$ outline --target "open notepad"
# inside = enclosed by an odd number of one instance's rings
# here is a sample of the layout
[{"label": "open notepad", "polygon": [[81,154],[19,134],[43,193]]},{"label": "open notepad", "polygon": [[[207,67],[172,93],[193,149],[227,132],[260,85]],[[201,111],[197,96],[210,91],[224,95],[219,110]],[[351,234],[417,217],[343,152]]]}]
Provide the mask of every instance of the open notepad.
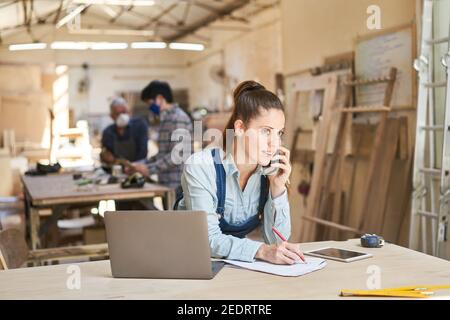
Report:
[{"label": "open notepad", "polygon": [[276,275],[292,277],[304,275],[321,269],[326,266],[326,260],[318,258],[308,257],[306,259],[306,264],[301,262],[290,265],[279,265],[261,261],[251,262],[246,262],[230,260],[223,260],[227,263],[236,266],[256,271],[274,274]]}]

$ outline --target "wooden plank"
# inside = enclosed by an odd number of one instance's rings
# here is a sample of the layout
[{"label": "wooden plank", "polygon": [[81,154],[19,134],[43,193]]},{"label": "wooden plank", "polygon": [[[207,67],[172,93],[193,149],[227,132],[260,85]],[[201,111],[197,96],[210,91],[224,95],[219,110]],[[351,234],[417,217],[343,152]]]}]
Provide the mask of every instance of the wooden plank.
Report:
[{"label": "wooden plank", "polygon": [[400,118],[399,119],[400,123],[399,130],[399,134],[397,158],[401,160],[408,160],[409,158],[409,152],[410,146],[409,148],[408,127],[408,118],[406,117],[402,117]]},{"label": "wooden plank", "polygon": [[362,235],[364,232],[358,229],[332,222],[328,220],[322,219],[315,217],[307,216],[303,215],[305,216],[301,216],[301,218],[312,222],[316,224],[324,225],[325,226],[334,228],[342,231],[346,231],[351,232]]},{"label": "wooden plank", "polygon": [[[350,218],[351,208],[351,201],[352,199],[354,182],[356,177],[355,174],[358,161],[356,156],[351,156],[349,157],[345,149],[343,154],[342,152],[337,160],[339,164],[334,172],[329,174],[335,177],[333,185],[333,195],[328,197],[333,201],[333,206],[332,210],[327,207],[326,210],[328,213],[325,218],[332,222],[347,226],[356,225]],[[349,236],[355,236],[354,232],[338,230],[332,225],[327,225],[324,235],[321,239],[348,239]],[[358,132],[354,133],[355,139],[355,153],[357,153],[360,148],[362,139],[362,132]],[[340,198],[335,197],[337,194],[341,194]],[[326,190],[324,187],[324,194]]]},{"label": "wooden plank", "polygon": [[[347,115],[343,115],[340,111],[350,104],[351,101],[352,91],[350,86],[346,86],[340,90],[344,92],[342,101],[338,102],[337,98],[335,108],[328,111],[334,115],[335,125],[337,128],[334,139],[329,138],[328,142],[332,141],[331,157],[328,157],[324,182],[323,186],[321,203],[319,205],[319,211],[315,212],[313,216],[329,220],[333,220],[333,214],[339,214],[334,211],[335,205],[340,206],[341,190],[341,181],[340,177],[341,169],[340,164],[344,153],[342,149],[344,148],[344,135],[347,120],[351,120]],[[329,230],[324,230],[324,228],[316,228],[318,229],[316,240],[325,240]],[[335,193],[334,197],[330,197],[330,190],[333,179],[335,180]],[[348,75],[346,79],[352,79],[353,75]],[[331,202],[338,202],[333,205],[331,205]],[[339,200],[335,198],[339,196]]]},{"label": "wooden plank", "polygon": [[[307,215],[310,216],[317,217],[321,202],[321,196],[326,160],[326,153],[328,141],[330,124],[332,117],[332,107],[336,100],[337,88],[337,76],[330,76],[325,83],[322,83],[322,86],[325,90],[323,113],[323,118],[319,125],[318,131],[319,135],[317,141],[317,146],[314,161],[314,170],[311,183],[311,189],[308,197],[307,210]],[[315,229],[308,225],[306,225],[302,232],[304,241],[307,239],[311,240],[315,239]]]},{"label": "wooden plank", "polygon": [[[344,188],[346,195],[344,199],[344,203],[340,217],[339,222],[343,224],[349,226],[353,226],[352,222],[350,218],[351,210],[352,197],[358,197],[359,193],[354,194],[355,188],[355,177],[358,160],[356,156],[361,147],[362,133],[358,133],[360,134],[355,134],[354,152],[354,156],[344,158],[346,170],[344,171],[343,178]],[[346,239],[350,236],[356,236],[356,234],[348,235],[350,233],[340,232],[338,237],[341,239]]]},{"label": "wooden plank", "polygon": [[0,270],[7,270],[6,262],[5,261],[3,256],[1,252],[0,253]]},{"label": "wooden plank", "polygon": [[390,112],[392,108],[388,107],[384,107],[384,106],[379,107],[365,106],[360,106],[362,107],[357,107],[345,109],[344,109],[340,112],[347,113],[371,113],[386,112]]},{"label": "wooden plank", "polygon": [[372,157],[370,161],[369,171],[367,183],[364,194],[364,205],[361,212],[362,222],[361,220],[360,229],[366,230],[371,233],[376,233],[380,234],[382,230],[388,194],[390,179],[398,143],[399,129],[399,121],[396,119],[389,119],[389,121],[383,121],[386,125],[379,124],[377,131],[376,139]]},{"label": "wooden plank", "polygon": [[[319,204],[319,212],[310,212],[309,216],[321,218],[331,222],[337,222],[341,218],[342,202],[342,187],[340,177],[340,168],[336,169],[336,164],[345,162],[338,156],[346,154],[340,149],[345,148],[342,141],[345,128],[345,120],[352,120],[348,116],[343,118],[339,118],[339,127],[334,150],[329,162],[327,174],[323,189],[321,192],[322,197]],[[371,196],[372,186],[380,177],[376,175],[376,167],[380,162],[383,150],[382,145],[386,138],[391,136],[386,134],[385,129],[387,121],[387,113],[383,112],[380,116],[380,121],[375,136],[375,140],[370,162],[368,179],[366,185],[363,205],[362,210],[359,215],[362,218],[366,213],[368,206],[368,197]],[[397,73],[396,68],[391,68],[388,76],[389,82],[386,88],[383,104],[385,106],[389,106],[391,101],[395,81]],[[337,179],[338,183],[336,184],[335,191],[333,209],[329,209],[330,193],[330,185],[333,177]],[[327,239],[326,237],[331,235],[330,230],[325,230],[322,228],[317,228],[316,239]],[[347,86],[346,97],[344,105],[349,107],[351,99],[351,86]],[[381,186],[383,190],[387,190],[390,174],[390,170],[386,173],[387,177],[381,176],[388,180]],[[358,107],[352,108],[348,107],[340,110],[341,111],[353,109],[368,109],[364,107]],[[397,137],[393,141],[397,144]],[[327,226],[334,228],[333,224]],[[381,201],[387,201],[384,197]],[[369,221],[365,217],[363,221]],[[334,232],[332,236],[338,236]],[[372,220],[377,218],[371,216]],[[359,229],[366,229],[361,227]]]},{"label": "wooden plank", "polygon": [[[345,117],[341,117],[339,120],[339,126],[333,153],[328,157],[327,162],[326,176],[323,187],[322,194],[321,203],[316,217],[336,222],[335,216],[339,209],[335,206],[340,206],[340,199],[335,198],[341,198],[342,187],[341,174],[341,160],[342,150],[341,150],[343,131],[345,124]],[[317,229],[316,240],[322,240],[329,239],[329,230],[319,227]],[[332,185],[334,188],[334,193],[331,192]]]},{"label": "wooden plank", "polygon": [[23,234],[18,230],[12,228],[0,231],[0,261],[3,269],[9,269],[20,268],[27,262],[40,263],[44,261],[57,261],[61,260],[91,257],[108,257],[108,247],[107,243],[101,244],[67,247],[63,247],[44,249],[29,251]]},{"label": "wooden plank", "polygon": [[[334,198],[333,205],[330,217],[330,221],[337,223],[342,223],[341,218],[343,212],[343,208],[345,199],[343,199],[345,196],[343,190],[343,179],[342,181],[343,174],[343,170],[345,158],[342,156],[340,156],[337,161],[338,161],[337,168],[336,173],[337,171],[337,180],[336,187],[334,191]],[[338,229],[334,228],[333,230],[329,228],[326,233],[324,239],[338,240]]]},{"label": "wooden plank", "polygon": [[350,81],[349,81],[344,84],[353,86],[364,85],[372,84],[385,83],[391,81],[392,79],[388,77],[378,77],[374,78],[369,78],[360,80]]},{"label": "wooden plank", "polygon": [[[336,149],[336,140],[338,136],[340,128],[340,123],[342,116],[347,118],[343,120],[346,122],[345,126],[346,130],[351,127],[353,114],[342,115],[339,111],[351,104],[353,92],[353,88],[344,85],[344,82],[347,81],[352,80],[354,76],[353,75],[350,69],[345,73],[340,73],[338,77],[338,85],[336,97],[336,102],[333,109],[333,118],[329,134],[328,146],[327,151],[329,154],[333,154]],[[344,140],[346,154],[352,147],[352,140]],[[346,139],[349,137],[344,137],[341,139]],[[344,131],[344,135],[348,132]]]},{"label": "wooden plank", "polygon": [[[319,212],[316,218],[324,221],[330,221],[331,217],[331,214],[333,206],[334,196],[335,194],[331,192],[327,192],[325,196],[321,198],[321,201],[319,207]],[[317,241],[323,241],[328,230],[327,230],[330,225],[320,224],[322,223],[316,223],[314,229],[315,233],[314,240]],[[324,186],[321,192],[325,192],[329,186]]]},{"label": "wooden plank", "polygon": [[102,244],[85,245],[79,246],[61,247],[44,249],[40,249],[29,252],[28,259],[35,260],[40,262],[47,261],[57,261],[67,259],[72,259],[84,257],[106,257],[109,255],[107,242]]},{"label": "wooden plank", "polygon": [[[315,149],[314,155],[315,159],[314,169],[323,166],[322,173],[318,174],[328,178],[327,172],[331,172],[327,167],[327,163],[326,154],[322,156],[324,162],[320,165],[317,165],[317,160],[318,150],[325,147],[325,152],[333,154],[340,126],[340,119],[344,116],[338,111],[342,106],[346,104],[346,97],[343,83],[351,73],[351,70],[343,70],[329,74],[313,77],[308,77],[304,76],[300,79],[291,83],[295,97],[295,102],[293,105],[297,108],[293,109],[294,115],[301,100],[302,94],[311,90],[315,92],[321,91],[322,99],[322,107],[313,114],[320,120],[316,122],[314,129],[312,149]],[[324,84],[324,78],[336,75],[337,79],[335,98],[332,104],[327,103],[325,95],[327,90]],[[301,237],[300,241],[308,241],[312,239],[308,235],[315,226],[308,223],[302,223]],[[322,203],[328,204],[328,200],[322,194],[318,206],[318,212],[323,212]],[[294,134],[293,145],[297,146],[298,134]],[[321,178],[318,180],[324,180],[318,188],[322,189],[322,186],[327,185],[326,179]],[[294,152],[297,160],[306,159],[305,155],[301,157]],[[345,146],[351,150],[351,141]],[[325,120],[330,125],[324,125]],[[340,96],[338,92],[344,92]],[[311,198],[311,190],[308,198]],[[312,202],[308,199],[307,204]],[[317,177],[310,180],[317,180]],[[313,191],[313,198],[316,191]],[[306,144],[303,142],[302,147]],[[323,193],[323,189],[319,192]],[[292,119],[296,118],[295,115]],[[347,117],[351,118],[351,115]]]},{"label": "wooden plank", "polygon": [[[374,144],[370,160],[366,186],[364,193],[364,200],[360,216],[362,220],[360,224],[360,228],[376,233],[380,233],[381,231],[391,170],[393,161],[394,161],[398,138],[398,133],[399,121],[388,121],[388,113],[381,113],[379,123],[376,131]],[[391,81],[387,86],[384,98],[383,105],[390,106],[396,77],[397,73],[397,69],[391,68],[389,74]]]},{"label": "wooden plank", "polygon": [[[385,240],[397,243],[402,240],[400,237],[402,230],[405,226],[405,220],[408,220],[410,213],[408,209],[411,201],[412,189],[412,157],[406,161],[396,160],[394,162],[393,170],[396,174],[391,176],[389,187],[388,197],[385,212],[385,216],[381,234],[383,234]],[[403,242],[404,246],[408,243]],[[410,229],[406,228],[405,231]]]},{"label": "wooden plank", "polygon": [[11,158],[8,149],[1,148],[0,151],[0,196],[13,196],[14,190],[14,181],[13,170],[11,166]]},{"label": "wooden plank", "polygon": [[39,235],[40,219],[39,210],[38,210],[34,207],[30,207],[29,210],[29,227],[30,231],[29,231],[31,246],[32,251],[41,247],[41,243]]},{"label": "wooden plank", "polygon": [[33,201],[34,206],[44,207],[48,207],[56,205],[61,205],[69,203],[72,204],[87,204],[104,200],[137,200],[141,199],[154,197],[159,196],[165,196],[171,189],[164,191],[149,191],[147,190],[139,192],[126,192],[122,193],[118,192],[110,192],[98,193],[91,195],[79,195],[59,197],[51,198],[40,200]]},{"label": "wooden plank", "polygon": [[24,239],[24,235],[17,229],[10,228],[12,229],[8,229],[0,231],[0,250],[2,258],[1,263],[5,269],[9,269],[16,268],[20,267],[26,262],[29,250]]},{"label": "wooden plank", "polygon": [[300,216],[306,212],[306,197],[298,192],[298,187],[302,181],[310,181],[310,172],[309,168],[312,161],[310,163],[306,163],[298,161],[294,161],[292,164],[292,173],[290,178],[291,182],[289,193],[289,201],[291,209],[291,235],[288,241],[295,242],[301,242],[301,237],[302,227],[304,223]]}]

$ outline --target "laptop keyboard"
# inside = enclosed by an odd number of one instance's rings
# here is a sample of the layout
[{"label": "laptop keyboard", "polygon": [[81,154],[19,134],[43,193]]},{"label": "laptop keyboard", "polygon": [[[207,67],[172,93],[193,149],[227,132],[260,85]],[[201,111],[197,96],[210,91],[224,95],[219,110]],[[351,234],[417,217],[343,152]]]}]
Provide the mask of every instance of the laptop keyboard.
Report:
[{"label": "laptop keyboard", "polygon": [[212,261],[212,271],[213,277],[224,267],[225,263],[226,262],[220,261]]}]

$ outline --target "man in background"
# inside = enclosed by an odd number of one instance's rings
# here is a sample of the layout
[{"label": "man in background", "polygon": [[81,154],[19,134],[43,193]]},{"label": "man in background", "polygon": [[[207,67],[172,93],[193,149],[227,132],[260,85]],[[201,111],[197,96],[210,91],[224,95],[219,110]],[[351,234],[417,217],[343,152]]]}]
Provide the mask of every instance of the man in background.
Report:
[{"label": "man in background", "polygon": [[189,143],[192,148],[191,140],[193,129],[192,121],[188,115],[174,101],[172,91],[168,83],[159,81],[152,81],[149,85],[144,88],[141,94],[141,99],[147,104],[152,112],[160,116],[160,126],[158,130],[158,153],[147,161],[145,164],[134,164],[132,169],[141,173],[146,176],[153,174],[158,175],[158,183],[177,189],[177,194],[180,190],[181,182],[181,176],[183,168],[183,163],[177,159],[173,158],[172,151],[179,141],[172,141],[171,137],[173,132],[178,129],[184,129],[184,131],[189,137],[183,137],[183,143]]},{"label": "man in background", "polygon": [[100,157],[103,163],[111,165],[125,160],[130,162],[145,161],[147,157],[148,129],[147,123],[142,119],[131,119],[127,102],[122,98],[115,98],[110,105],[110,116],[114,122],[103,131],[102,138],[102,150]]}]

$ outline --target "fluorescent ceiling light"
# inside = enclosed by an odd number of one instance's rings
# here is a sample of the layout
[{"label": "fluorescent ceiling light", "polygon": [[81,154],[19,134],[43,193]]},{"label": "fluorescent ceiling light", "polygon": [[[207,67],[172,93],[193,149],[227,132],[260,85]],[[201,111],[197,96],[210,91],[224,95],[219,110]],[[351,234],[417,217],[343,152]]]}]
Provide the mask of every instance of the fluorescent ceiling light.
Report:
[{"label": "fluorescent ceiling light", "polygon": [[156,3],[152,0],[75,0],[72,2],[77,4],[96,5],[107,5],[126,6],[152,6]]},{"label": "fluorescent ceiling light", "polygon": [[151,30],[143,30],[123,29],[73,29],[68,32],[72,34],[95,35],[111,35],[128,36],[126,35],[133,36],[153,36],[155,31]]},{"label": "fluorescent ceiling light", "polygon": [[112,50],[125,49],[128,47],[128,43],[123,43],[101,42],[83,42],[61,41],[56,41],[51,44],[51,49],[62,50],[85,50],[89,49],[96,50]]},{"label": "fluorescent ceiling light", "polygon": [[204,46],[203,44],[185,43],[170,43],[169,45],[170,49],[181,50],[199,51],[203,51],[204,50]]},{"label": "fluorescent ceiling light", "polygon": [[44,49],[48,46],[47,45],[46,43],[29,43],[27,44],[15,44],[9,45],[9,50],[12,51],[31,50],[37,50]]},{"label": "fluorescent ceiling light", "polygon": [[92,42],[90,48],[93,50],[116,50],[125,49],[129,46],[128,45],[127,43],[121,43],[101,42]]},{"label": "fluorescent ceiling light", "polygon": [[61,19],[60,19],[56,25],[56,27],[57,29],[63,26],[73,19],[85,9],[88,6],[84,4],[79,6],[73,10],[67,15]]},{"label": "fluorescent ceiling light", "polygon": [[81,42],[63,41],[56,41],[51,44],[51,48],[53,49],[60,50],[85,50],[89,48],[89,43],[87,42]]},{"label": "fluorescent ceiling light", "polygon": [[167,47],[167,44],[163,42],[135,42],[131,43],[131,48],[136,49],[163,49]]}]

